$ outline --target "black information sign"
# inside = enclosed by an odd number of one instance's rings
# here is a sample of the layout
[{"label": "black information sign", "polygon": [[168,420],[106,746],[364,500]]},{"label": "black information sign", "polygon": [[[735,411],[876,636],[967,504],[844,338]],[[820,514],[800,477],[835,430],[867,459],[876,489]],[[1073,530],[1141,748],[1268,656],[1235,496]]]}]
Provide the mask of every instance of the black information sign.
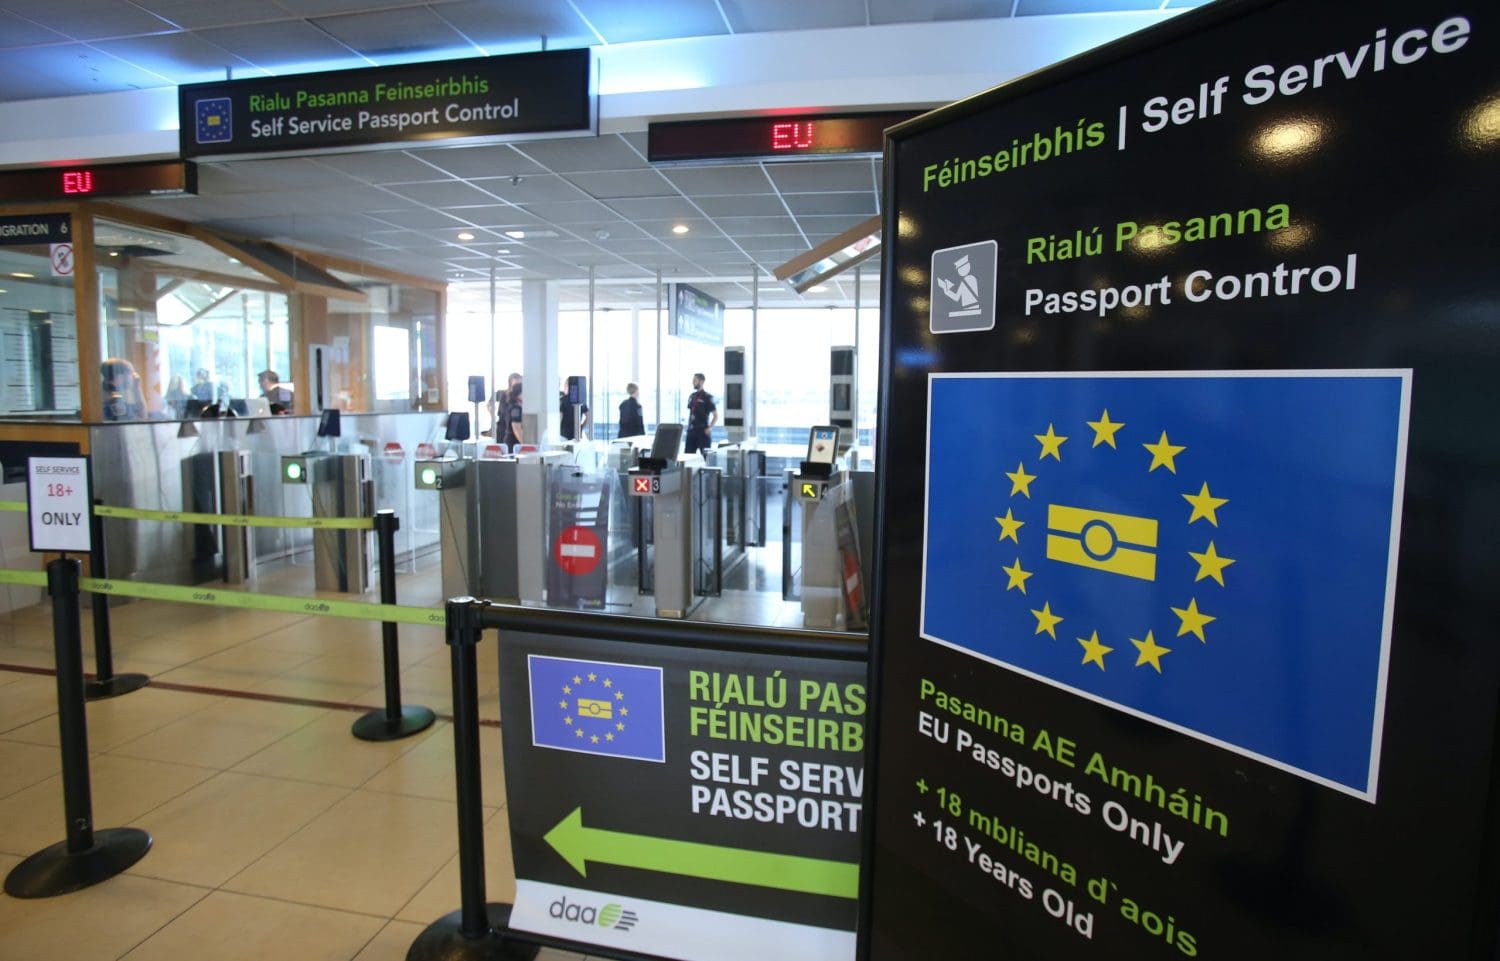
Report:
[{"label": "black information sign", "polygon": [[882,433],[914,456],[882,461],[872,806],[863,956],[878,961],[947,957],[1009,959],[1492,959],[1497,938],[1496,722],[1500,675],[1497,433],[1500,359],[1500,18],[1492,4],[1256,2],[1223,2],[897,128],[888,147]]},{"label": "black information sign", "polygon": [[287,154],[418,142],[422,144],[595,131],[591,52],[585,48],[189,85],[179,87],[180,153],[185,157],[228,157],[272,153]]},{"label": "black information sign", "polygon": [[11,246],[68,243],[72,242],[70,214],[29,214],[0,217],[0,246]]},{"label": "black information sign", "polygon": [[181,161],[149,161],[123,164],[85,164],[54,166],[36,169],[0,171],[0,201],[76,200],[136,196],[171,196],[197,193],[196,165]]},{"label": "black information sign", "polygon": [[844,156],[877,155],[883,150],[885,129],[916,116],[914,110],[877,113],[821,115],[801,114],[650,123],[648,130],[648,160],[655,164],[796,160]]},{"label": "black information sign", "polygon": [[501,636],[500,670],[507,804],[517,885],[511,927],[641,955],[713,961],[759,957],[809,961],[853,961],[864,770],[864,661],[733,652],[506,631]]}]

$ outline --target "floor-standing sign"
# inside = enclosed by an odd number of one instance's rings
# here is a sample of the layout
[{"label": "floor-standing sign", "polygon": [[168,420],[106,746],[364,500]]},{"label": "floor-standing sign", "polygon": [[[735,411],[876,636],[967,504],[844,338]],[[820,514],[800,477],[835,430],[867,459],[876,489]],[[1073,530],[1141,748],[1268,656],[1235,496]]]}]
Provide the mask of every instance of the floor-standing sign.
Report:
[{"label": "floor-standing sign", "polygon": [[872,827],[863,949],[872,961],[949,957],[1040,958],[1386,959],[1492,957],[1497,935],[1496,739],[1500,557],[1489,541],[1499,528],[1500,285],[1495,238],[1500,206],[1500,19],[1490,5],[1459,2],[1437,7],[1392,3],[1223,3],[900,127],[887,152],[886,345],[881,432],[922,455],[882,463]]},{"label": "floor-standing sign", "polygon": [[511,927],[626,953],[703,961],[853,961],[864,750],[864,662],[503,631],[500,666],[506,783],[517,889]]},{"label": "floor-standing sign", "polygon": [[91,489],[87,457],[30,457],[27,462],[27,481],[30,545],[33,552],[64,552],[87,553],[91,550]]}]

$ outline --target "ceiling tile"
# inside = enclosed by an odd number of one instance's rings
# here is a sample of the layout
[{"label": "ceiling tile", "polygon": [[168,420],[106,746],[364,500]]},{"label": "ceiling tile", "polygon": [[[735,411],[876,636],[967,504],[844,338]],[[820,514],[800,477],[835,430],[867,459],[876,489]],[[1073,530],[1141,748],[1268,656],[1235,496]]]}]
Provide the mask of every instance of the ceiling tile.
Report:
[{"label": "ceiling tile", "polygon": [[377,150],[364,152],[319,156],[314,162],[365,182],[384,185],[438,181],[452,179],[449,174],[417,159],[403,150]]},{"label": "ceiling tile", "polygon": [[[596,201],[585,201],[581,202],[545,202],[525,204],[523,208],[537,217],[550,223],[567,226],[579,224],[591,224],[601,221],[609,221],[613,212],[607,207]],[[604,229],[617,229],[626,225],[623,220],[617,220]]]},{"label": "ceiling tile", "polygon": [[873,191],[853,193],[797,194],[786,195],[786,203],[794,215],[801,219],[807,216],[852,215],[872,216],[876,213],[875,198]]},{"label": "ceiling tile", "polygon": [[654,169],[641,170],[615,171],[592,173],[573,173],[567,178],[574,184],[595,198],[604,199],[677,196],[677,189]]},{"label": "ceiling tile", "polygon": [[543,37],[548,50],[592,46],[598,39],[569,4],[548,0],[507,0],[502,4],[491,0],[465,0],[434,7],[434,12],[471,40],[493,55],[540,49]]},{"label": "ceiling tile", "polygon": [[394,193],[422,204],[434,207],[480,206],[494,204],[495,198],[483,190],[457,180],[402,184],[385,188]]},{"label": "ceiling tile", "polygon": [[[286,190],[333,187],[348,187],[358,183],[343,174],[305,158],[276,158],[272,159],[237,161],[229,165],[231,174],[253,189],[274,192]],[[200,171],[208,166],[200,164]]]},{"label": "ceiling tile", "polygon": [[187,32],[94,42],[93,46],[112,56],[163,77],[176,84],[196,83],[225,79],[229,71],[239,74],[259,72],[248,64],[220,47]]},{"label": "ceiling tile", "polygon": [[371,218],[396,226],[417,229],[442,228],[457,228],[462,222],[433,210],[414,209],[410,210],[395,210],[366,212]]},{"label": "ceiling tile", "polygon": [[384,8],[407,7],[413,6],[413,0],[274,0],[290,14],[297,17],[314,17],[368,10],[376,10]]},{"label": "ceiling tile", "polygon": [[643,157],[617,135],[605,135],[597,137],[565,138],[535,141],[517,145],[517,149],[548,169],[561,173],[591,171],[643,169],[648,166]]},{"label": "ceiling tile", "polygon": [[507,144],[441,148],[430,148],[409,152],[427,162],[460,178],[481,178],[532,174],[545,172],[543,168],[525,157]]},{"label": "ceiling tile", "polygon": [[1053,15],[1107,12],[1129,10],[1158,10],[1162,4],[1148,0],[1019,0],[1015,11],[1017,16]]},{"label": "ceiling tile", "polygon": [[925,0],[919,5],[915,5],[909,0],[867,0],[870,24],[882,24],[976,19],[1006,17],[1010,16],[1014,0]]},{"label": "ceiling tile", "polygon": [[864,0],[763,0],[721,0],[722,7],[731,27],[735,33],[831,28],[866,25],[866,5]]},{"label": "ceiling tile", "polygon": [[35,44],[45,44],[65,42],[69,37],[15,14],[0,10],[0,48],[17,47]]},{"label": "ceiling tile", "polygon": [[520,208],[503,204],[485,206],[450,208],[449,213],[464,222],[482,228],[499,228],[526,227],[541,223],[541,221]]},{"label": "ceiling tile", "polygon": [[780,197],[772,194],[714,197],[698,197],[697,203],[704,213],[714,217],[774,217],[779,214],[784,214],[787,208]]},{"label": "ceiling tile", "polygon": [[871,190],[877,188],[878,184],[870,160],[841,160],[835,161],[800,162],[768,164],[768,171],[778,190],[784,193],[805,193],[809,192]]},{"label": "ceiling tile", "polygon": [[201,0],[131,0],[135,5],[185,30],[197,30],[251,22],[283,19],[288,16],[285,10],[271,3],[212,3]]},{"label": "ceiling tile", "polygon": [[783,214],[779,216],[757,217],[716,217],[715,221],[724,232],[734,237],[758,237],[796,234],[797,228],[792,218]]},{"label": "ceiling tile", "polygon": [[671,38],[721,35],[729,32],[714,0],[656,0],[644,5],[621,3],[617,0],[572,0],[573,4],[603,37],[606,44]]},{"label": "ceiling tile", "polygon": [[560,201],[586,202],[590,197],[560,176],[544,174],[528,176],[471,179],[474,185],[504,200],[518,204]]},{"label": "ceiling tile", "polygon": [[680,197],[650,198],[622,199],[609,201],[608,206],[626,219],[637,222],[647,220],[666,220],[674,218],[688,218],[701,216],[696,208],[687,200]]},{"label": "ceiling tile", "polygon": [[36,2],[22,4],[26,19],[76,40],[85,40],[142,35],[152,33],[175,32],[177,28],[165,20],[126,0],[64,0],[60,2]]},{"label": "ceiling tile", "polygon": [[763,194],[773,192],[773,186],[760,165],[733,165],[729,166],[715,166],[664,168],[662,172],[670,181],[685,193],[706,195]]},{"label": "ceiling tile", "polygon": [[7,49],[0,58],[0,87],[6,100],[33,99],[161,86],[167,83],[165,79],[151,72],[109,56],[85,44],[72,43],[61,45]]},{"label": "ceiling tile", "polygon": [[326,69],[336,66],[367,66],[366,62],[346,47],[312,25],[301,20],[240,25],[204,30],[196,34],[206,41],[216,45],[248,62],[282,75]]},{"label": "ceiling tile", "polygon": [[[480,54],[458,32],[425,7],[407,7],[401,9],[320,17],[315,20],[316,26],[327,31],[329,35],[359,52],[376,59],[388,54],[419,51],[435,53],[465,50],[471,55]],[[459,52],[451,56],[463,56]]]}]

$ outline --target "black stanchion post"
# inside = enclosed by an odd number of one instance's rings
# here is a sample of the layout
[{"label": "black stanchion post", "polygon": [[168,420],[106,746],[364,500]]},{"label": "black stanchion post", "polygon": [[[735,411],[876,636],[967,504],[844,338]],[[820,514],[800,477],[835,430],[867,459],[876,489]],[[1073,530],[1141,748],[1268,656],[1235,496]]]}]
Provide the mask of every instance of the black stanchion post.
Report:
[{"label": "black stanchion post", "polygon": [[[399,674],[400,670],[397,625],[391,621],[382,622],[385,698],[385,709],[366,713],[353,724],[352,732],[357,738],[373,741],[385,741],[403,738],[426,729],[435,722],[435,713],[425,706],[402,706]],[[396,605],[395,533],[399,528],[398,520],[392,509],[378,511],[374,518],[380,581],[380,599],[382,604]]]},{"label": "black stanchion post", "polygon": [[447,601],[446,639],[451,653],[456,788],[458,813],[461,908],[436,921],[421,934],[408,950],[407,961],[531,961],[539,952],[539,946],[505,937],[511,905],[486,902],[477,684],[476,649],[483,632],[478,613],[483,603],[468,596]]},{"label": "black stanchion post", "polygon": [[48,587],[52,600],[64,803],[67,822],[66,839],[28,857],[12,870],[4,882],[5,893],[18,898],[38,898],[65,894],[85,888],[122,872],[146,855],[153,841],[148,833],[132,828],[94,829],[92,820],[79,607],[80,562],[75,558],[62,557],[47,565]]},{"label": "black stanchion post", "polygon": [[[108,698],[122,695],[146,686],[150,680],[147,675],[134,673],[116,675],[113,670],[112,641],[108,595],[96,592],[91,595],[96,665],[94,679],[85,684],[85,698],[92,700]],[[107,580],[107,554],[104,535],[104,519],[96,512],[91,514],[91,541],[90,564],[93,577],[99,580]],[[95,498],[95,508],[103,502]]]}]

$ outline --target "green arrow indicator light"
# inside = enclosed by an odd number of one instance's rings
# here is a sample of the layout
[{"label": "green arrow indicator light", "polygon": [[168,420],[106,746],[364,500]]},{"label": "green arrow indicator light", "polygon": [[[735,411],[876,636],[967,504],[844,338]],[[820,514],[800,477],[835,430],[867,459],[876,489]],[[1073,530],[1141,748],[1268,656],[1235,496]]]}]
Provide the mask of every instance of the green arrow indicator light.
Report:
[{"label": "green arrow indicator light", "polygon": [[437,474],[435,469],[429,467],[422,470],[421,475],[421,480],[424,486],[431,486],[436,483]]},{"label": "green arrow indicator light", "polygon": [[286,465],[286,476],[289,480],[296,481],[302,479],[303,470],[302,465],[297,462],[291,462]]}]

